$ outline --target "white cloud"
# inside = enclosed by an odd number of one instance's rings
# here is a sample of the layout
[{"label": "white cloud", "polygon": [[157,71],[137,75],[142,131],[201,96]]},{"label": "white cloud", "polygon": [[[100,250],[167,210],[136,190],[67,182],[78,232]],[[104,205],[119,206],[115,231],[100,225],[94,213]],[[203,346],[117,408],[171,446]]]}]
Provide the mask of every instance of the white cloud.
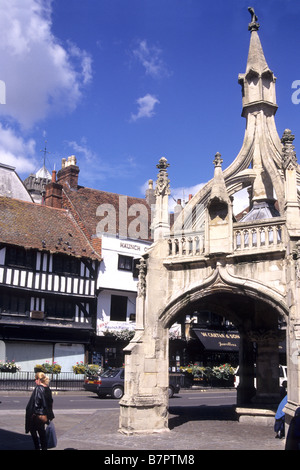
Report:
[{"label": "white cloud", "polygon": [[169,73],[162,59],[162,50],[155,46],[148,46],[147,41],[145,40],[141,40],[133,51],[133,56],[141,63],[145,70],[146,75],[149,75],[153,78],[160,78],[164,76],[168,76]]},{"label": "white cloud", "polygon": [[0,162],[11,166],[15,167],[18,173],[23,173],[28,174],[36,170],[37,170],[37,162],[35,159],[35,141],[32,139],[27,140],[27,141],[22,138],[17,136],[12,129],[3,127],[0,123]]},{"label": "white cloud", "polygon": [[78,153],[84,156],[86,162],[92,162],[96,160],[96,156],[94,153],[87,145],[86,139],[83,136],[80,143],[79,143],[75,141],[71,141],[67,142],[68,146],[73,149],[73,150],[76,154]]},{"label": "white cloud", "polygon": [[90,55],[84,50],[82,50],[70,41],[68,42],[69,48],[68,50],[71,56],[78,60],[79,64],[79,66],[81,69],[81,75],[83,83],[84,84],[86,84],[90,82],[92,78],[92,59]]},{"label": "white cloud", "polygon": [[69,112],[75,109],[82,95],[82,87],[91,80],[91,59],[86,51],[81,50],[73,44],[68,44],[69,48],[64,48],[55,37],[51,31],[51,10],[52,0],[1,0],[0,5],[0,79],[6,83],[6,104],[0,106],[0,114],[15,120],[24,128],[30,128],[38,121],[58,112]]},{"label": "white cloud", "polygon": [[146,117],[149,118],[155,115],[154,110],[155,105],[159,103],[159,100],[154,96],[150,94],[146,94],[145,96],[138,99],[137,98],[138,109],[136,114],[131,114],[131,120],[134,121]]}]

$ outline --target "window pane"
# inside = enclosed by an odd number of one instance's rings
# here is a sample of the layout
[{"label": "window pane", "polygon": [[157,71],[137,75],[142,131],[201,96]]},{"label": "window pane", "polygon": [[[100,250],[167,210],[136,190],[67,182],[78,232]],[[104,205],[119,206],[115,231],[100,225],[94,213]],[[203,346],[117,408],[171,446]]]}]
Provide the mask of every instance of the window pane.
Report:
[{"label": "window pane", "polygon": [[110,320],[113,321],[126,321],[127,311],[127,297],[125,296],[120,296],[112,295],[111,297],[111,301]]},{"label": "window pane", "polygon": [[118,269],[130,271],[132,271],[132,268],[133,258],[131,257],[120,255],[119,256],[118,265]]}]

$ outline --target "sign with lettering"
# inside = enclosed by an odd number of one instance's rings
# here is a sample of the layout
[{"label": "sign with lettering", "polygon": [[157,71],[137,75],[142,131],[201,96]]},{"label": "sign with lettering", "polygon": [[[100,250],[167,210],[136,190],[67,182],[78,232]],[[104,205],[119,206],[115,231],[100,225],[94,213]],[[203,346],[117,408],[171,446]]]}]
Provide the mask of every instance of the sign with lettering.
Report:
[{"label": "sign with lettering", "polygon": [[239,342],[240,338],[239,334],[235,332],[225,331],[218,331],[208,330],[193,328],[193,331],[206,349],[209,350],[235,351],[239,351]]}]

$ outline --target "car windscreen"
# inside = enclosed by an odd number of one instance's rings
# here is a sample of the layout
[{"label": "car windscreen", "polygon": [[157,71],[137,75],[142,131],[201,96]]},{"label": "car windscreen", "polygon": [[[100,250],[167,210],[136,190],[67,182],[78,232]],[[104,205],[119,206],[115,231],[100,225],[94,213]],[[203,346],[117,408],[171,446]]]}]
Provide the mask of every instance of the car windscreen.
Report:
[{"label": "car windscreen", "polygon": [[118,374],[119,370],[108,370],[104,371],[101,375],[101,377],[114,377]]}]

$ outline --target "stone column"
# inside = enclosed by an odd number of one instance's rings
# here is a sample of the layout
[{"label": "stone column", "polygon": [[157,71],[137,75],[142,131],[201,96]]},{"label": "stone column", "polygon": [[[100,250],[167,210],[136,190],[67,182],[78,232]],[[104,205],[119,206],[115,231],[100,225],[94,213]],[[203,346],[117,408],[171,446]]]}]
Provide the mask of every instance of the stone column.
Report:
[{"label": "stone column", "polygon": [[120,403],[120,410],[119,431],[127,435],[160,432],[168,430],[168,386],[169,376],[168,372],[169,358],[169,339],[168,328],[164,328],[158,320],[158,314],[161,297],[157,291],[148,287],[148,273],[146,274],[146,261],[142,259],[140,263],[139,272],[138,298],[137,307],[137,328],[134,338],[124,350],[125,354],[125,393]]},{"label": "stone column", "polygon": [[250,403],[252,399],[256,392],[254,384],[254,363],[253,344],[247,334],[240,332],[240,339],[239,362],[239,384],[237,388],[237,405],[246,405]]},{"label": "stone column", "polygon": [[279,343],[279,336],[277,330],[269,329],[271,330],[258,330],[251,333],[251,339],[256,342],[257,346],[256,367],[256,394],[252,401],[255,403],[265,404],[280,403],[279,376],[279,351],[278,347]]},{"label": "stone column", "polygon": [[299,301],[300,297],[300,241],[295,243],[292,255],[289,259],[288,270],[287,269],[288,275],[289,287],[287,296],[289,309],[289,313],[286,338],[287,338],[287,381],[288,387],[287,392],[288,398],[288,402],[285,408],[286,418],[286,424],[289,425],[294,415],[296,410],[300,405],[300,309]]},{"label": "stone column", "polygon": [[125,348],[125,393],[120,403],[120,408],[119,431],[124,434],[130,435],[135,434],[143,434],[168,431],[168,330],[161,331],[160,338],[153,338],[153,331],[149,330],[140,337],[133,340],[128,347]]},{"label": "stone column", "polygon": [[162,238],[170,233],[169,215],[168,204],[168,200],[170,193],[170,181],[168,177],[167,168],[170,166],[167,162],[166,158],[162,157],[157,165],[156,165],[159,170],[157,177],[155,191],[156,200],[155,207],[155,213],[153,223],[153,234],[154,242]]}]

